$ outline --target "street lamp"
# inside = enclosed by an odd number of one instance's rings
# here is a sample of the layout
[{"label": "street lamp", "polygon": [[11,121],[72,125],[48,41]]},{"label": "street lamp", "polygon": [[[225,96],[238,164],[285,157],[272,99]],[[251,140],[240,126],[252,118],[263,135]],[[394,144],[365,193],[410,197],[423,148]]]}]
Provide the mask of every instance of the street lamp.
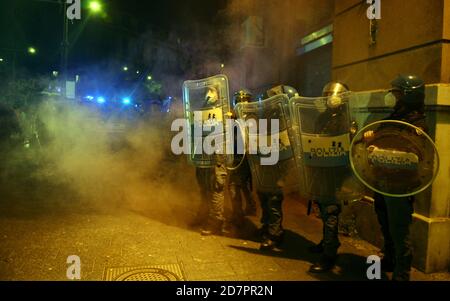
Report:
[{"label": "street lamp", "polygon": [[28,53],[32,55],[35,55],[37,51],[34,47],[29,47],[28,49]]},{"label": "street lamp", "polygon": [[4,62],[4,59],[2,58],[0,58],[0,63]]},{"label": "street lamp", "polygon": [[123,71],[126,71],[124,72],[128,71],[128,67],[126,66],[124,66],[123,69]]},{"label": "street lamp", "polygon": [[152,76],[148,75],[150,76],[147,76],[147,80],[150,81],[152,80]]},{"label": "street lamp", "polygon": [[94,13],[100,13],[102,10],[102,4],[98,1],[92,0],[94,1],[89,2],[89,3],[88,7],[91,12]]},{"label": "street lamp", "polygon": [[[69,4],[66,0],[61,2],[51,2],[54,3],[58,3],[58,4],[62,3],[63,7],[63,36],[61,56],[61,68],[64,84],[66,84],[67,76],[67,69],[70,43],[69,38],[69,20],[66,15],[66,13]],[[88,9],[93,13],[98,13],[102,11],[102,6],[99,1],[91,0],[88,5]]]}]

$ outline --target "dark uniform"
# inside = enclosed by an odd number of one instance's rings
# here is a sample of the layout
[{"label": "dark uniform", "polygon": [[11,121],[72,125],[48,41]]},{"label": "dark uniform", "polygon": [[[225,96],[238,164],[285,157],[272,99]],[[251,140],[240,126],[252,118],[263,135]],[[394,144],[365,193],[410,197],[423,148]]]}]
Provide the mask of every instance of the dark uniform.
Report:
[{"label": "dark uniform", "polygon": [[261,228],[262,236],[262,241],[260,249],[265,250],[269,250],[273,249],[278,246],[283,242],[284,234],[284,230],[282,224],[283,220],[283,216],[282,205],[284,199],[284,195],[281,186],[280,189],[276,191],[270,192],[262,192],[258,191],[257,194],[260,200],[262,211],[262,215],[261,219],[262,229]]},{"label": "dark uniform", "polygon": [[[344,180],[351,173],[347,165],[340,167],[305,167],[306,171],[310,178],[310,186],[308,190],[316,199],[312,201],[317,203],[320,209],[320,215],[323,222],[323,238],[319,245],[313,247],[309,250],[314,253],[321,253],[322,255],[319,261],[310,268],[310,272],[317,273],[326,272],[333,268],[336,260],[338,249],[341,245],[338,237],[339,221],[339,215],[342,209],[341,204],[336,198],[336,188],[341,187]],[[349,117],[344,106],[338,105],[335,107],[330,107],[318,117],[315,126],[314,133],[330,136],[338,136],[350,132],[349,123],[350,125]],[[348,88],[344,85],[340,83],[330,83],[324,89],[324,97],[336,96],[342,93],[348,92]]]},{"label": "dark uniform", "polygon": [[[393,280],[402,281],[406,281],[410,279],[410,271],[412,263],[412,245],[410,235],[410,227],[412,220],[414,197],[401,198],[389,197],[376,193],[375,196],[375,209],[384,239],[384,257],[382,261],[382,268],[387,271],[394,271]],[[427,128],[424,110],[425,90],[424,82],[416,76],[411,75],[409,76],[400,76],[392,82],[393,89],[392,92],[396,97],[397,101],[394,113],[389,116],[386,120],[397,120],[406,122],[420,128],[426,132]]]},{"label": "dark uniform", "polygon": [[[216,163],[215,166],[202,168],[198,167],[196,169],[196,177],[201,193],[201,206],[198,215],[197,220],[201,220],[202,225],[201,234],[206,236],[210,235],[219,234],[219,235],[226,234],[225,207],[225,185],[227,177],[227,171],[225,163],[226,160],[224,155],[217,155],[215,159]],[[214,88],[209,88],[205,96],[205,103],[202,107],[207,107],[219,101],[218,91]]]},{"label": "dark uniform", "polygon": [[[263,191],[257,190],[257,194],[260,200],[262,211],[261,223],[262,241],[260,248],[262,250],[272,250],[280,246],[283,241],[285,232],[282,225],[283,221],[283,213],[282,206],[284,198],[284,194],[283,189],[284,185],[283,178],[289,169],[289,161],[280,161],[277,165],[277,172],[280,178],[277,181],[276,186],[277,188],[270,191]],[[284,94],[291,98],[299,94],[295,88],[289,86],[281,85],[268,90],[266,93],[269,98],[280,94]],[[271,173],[274,167],[272,166],[260,166],[261,173],[264,174],[264,169],[268,169],[267,173]]]},{"label": "dark uniform", "polygon": [[[322,220],[324,225],[323,234],[323,239],[320,245],[325,255],[330,258],[335,258],[340,244],[338,236],[339,215],[341,212],[341,205],[334,196],[336,187],[341,187],[343,181],[349,173],[348,167],[323,168],[317,167],[309,168],[314,181],[311,188],[313,194],[318,198],[315,200],[319,206]],[[339,135],[348,130],[347,125],[349,124],[347,118],[349,117],[339,108],[336,110],[328,110],[321,115],[318,120],[316,126],[316,133],[331,135]]]},{"label": "dark uniform", "polygon": [[[238,155],[238,140],[241,136],[235,131],[235,165],[237,165],[236,169],[229,171],[228,190],[230,196],[232,208],[232,219],[237,226],[245,216],[252,216],[256,215],[256,204],[253,198],[252,191],[252,179],[250,166],[247,158],[244,154]],[[234,98],[234,105],[244,102],[252,102],[253,98],[252,94],[246,90],[243,89],[235,93]],[[243,207],[244,203],[242,197],[244,197],[245,203],[245,211]]]},{"label": "dark uniform", "polygon": [[[229,172],[229,182],[228,186],[231,202],[233,214],[233,219],[237,222],[245,216],[256,216],[256,204],[253,197],[252,192],[252,178],[249,163],[247,158],[243,158],[243,161],[241,166],[235,170]],[[245,211],[244,208],[244,200],[245,202]]]}]

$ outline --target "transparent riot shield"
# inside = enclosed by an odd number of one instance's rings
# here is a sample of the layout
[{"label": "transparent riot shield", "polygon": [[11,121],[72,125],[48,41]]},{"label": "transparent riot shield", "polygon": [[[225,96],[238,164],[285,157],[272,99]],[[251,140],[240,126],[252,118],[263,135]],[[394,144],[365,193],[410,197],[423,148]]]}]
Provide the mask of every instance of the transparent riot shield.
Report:
[{"label": "transparent riot shield", "polygon": [[351,128],[352,124],[349,109],[349,100],[351,96],[351,91],[339,96],[321,97],[317,98],[295,97],[290,100],[290,108],[292,119],[292,135],[296,141],[294,147],[296,162],[299,170],[300,188],[301,195],[314,201],[348,201],[358,199],[361,195],[360,185],[353,185],[358,181],[353,178],[350,166],[349,157],[351,138]]},{"label": "transparent riot shield", "polygon": [[362,183],[372,190],[386,196],[395,197],[406,197],[415,195],[425,190],[432,184],[438,173],[439,167],[439,156],[435,145],[431,138],[419,128],[401,121],[387,120],[373,123],[365,127],[357,134],[352,142],[350,151],[351,166],[355,174]]},{"label": "transparent riot shield", "polygon": [[258,102],[238,104],[235,109],[244,133],[246,150],[255,183],[259,192],[276,192],[281,190],[286,187],[289,182],[288,178],[295,166],[293,155],[292,145],[288,130],[289,122],[288,99],[287,95],[278,95],[271,98]]},{"label": "transparent riot shield", "polygon": [[189,162],[195,166],[203,168],[213,167],[219,162],[228,164],[232,159],[232,152],[227,152],[227,126],[226,117],[231,107],[231,102],[229,94],[229,86],[227,77],[223,75],[216,76],[204,79],[184,82],[183,89],[183,96],[185,117],[189,124],[188,129],[188,136],[190,143],[190,147]]}]

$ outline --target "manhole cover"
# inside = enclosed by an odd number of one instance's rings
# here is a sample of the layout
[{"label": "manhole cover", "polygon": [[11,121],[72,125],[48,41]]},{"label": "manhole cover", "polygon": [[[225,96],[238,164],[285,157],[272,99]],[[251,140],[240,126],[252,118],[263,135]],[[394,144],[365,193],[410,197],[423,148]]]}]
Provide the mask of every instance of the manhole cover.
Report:
[{"label": "manhole cover", "polygon": [[184,281],[183,273],[181,267],[177,264],[172,265],[145,266],[135,267],[107,268],[105,272],[105,277],[103,278],[107,281]]}]

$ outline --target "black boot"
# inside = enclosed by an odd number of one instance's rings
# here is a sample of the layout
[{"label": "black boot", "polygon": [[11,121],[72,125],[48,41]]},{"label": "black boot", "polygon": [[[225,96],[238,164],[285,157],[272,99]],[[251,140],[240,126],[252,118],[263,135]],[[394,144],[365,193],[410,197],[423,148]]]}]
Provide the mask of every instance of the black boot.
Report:
[{"label": "black boot", "polygon": [[324,252],[324,243],[322,240],[319,244],[315,245],[312,246],[308,248],[309,252],[315,254],[320,254]]},{"label": "black boot", "polygon": [[222,235],[223,233],[223,226],[224,226],[222,221],[215,221],[209,220],[204,227],[202,227],[201,231],[201,235],[204,236],[218,235]]},{"label": "black boot", "polygon": [[262,242],[260,246],[260,250],[265,251],[280,251],[280,248],[283,242],[284,234],[282,234],[278,236],[270,235],[271,234],[266,234],[263,238]]},{"label": "black boot", "polygon": [[336,257],[330,257],[323,255],[322,256],[318,263],[315,264],[311,266],[309,272],[312,273],[324,273],[330,271],[334,268],[336,260]]},{"label": "black boot", "polygon": [[281,247],[282,241],[280,240],[267,238],[261,243],[260,248],[260,250],[263,251],[276,251],[280,250],[280,245]]},{"label": "black boot", "polygon": [[261,228],[257,229],[256,233],[258,238],[262,241],[266,240],[270,235],[269,232],[268,227],[267,225],[263,225]]},{"label": "black boot", "polygon": [[388,256],[384,256],[381,261],[381,270],[385,272],[393,272],[395,267],[395,263],[392,257]]},{"label": "black boot", "polygon": [[405,282],[410,281],[410,271],[404,271],[402,272],[394,272],[394,274],[392,278],[392,281],[396,281],[398,282],[400,281]]},{"label": "black boot", "polygon": [[410,281],[411,268],[412,262],[412,257],[411,253],[406,254],[408,255],[400,256],[396,256],[394,272],[392,278],[393,281]]}]

